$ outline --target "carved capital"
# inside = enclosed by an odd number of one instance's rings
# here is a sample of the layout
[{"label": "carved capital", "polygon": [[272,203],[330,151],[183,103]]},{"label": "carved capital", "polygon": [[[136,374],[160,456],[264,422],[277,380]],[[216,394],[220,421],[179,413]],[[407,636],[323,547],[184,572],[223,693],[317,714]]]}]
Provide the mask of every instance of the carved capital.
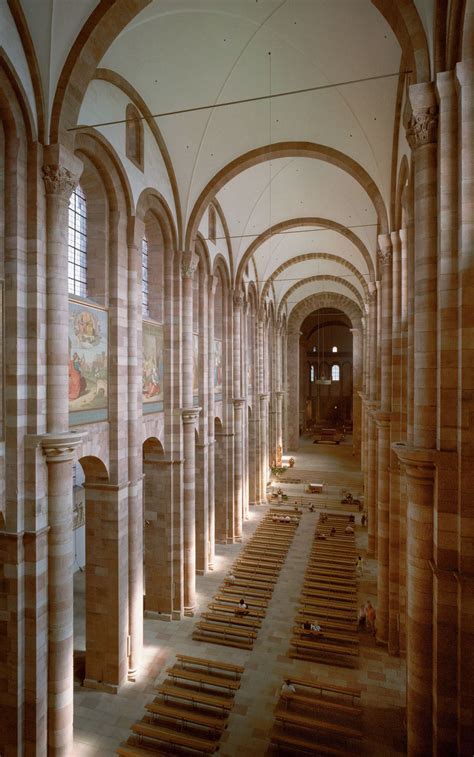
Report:
[{"label": "carved capital", "polygon": [[246,400],[243,398],[237,398],[232,400],[234,407],[234,408],[239,409],[243,408],[245,406]]},{"label": "carved capital", "polygon": [[241,308],[244,302],[244,296],[242,292],[238,290],[235,290],[233,294],[233,300],[234,308]]},{"label": "carved capital", "polygon": [[391,242],[390,235],[386,234],[382,234],[378,236],[379,247],[378,252],[378,256],[382,266],[391,264],[392,258],[392,246]]},{"label": "carved capital", "polygon": [[406,133],[407,139],[412,151],[420,147],[437,141],[438,111],[438,107],[433,105],[426,108],[414,111],[411,116]]},{"label": "carved capital", "polygon": [[377,289],[375,286],[371,291],[370,288],[367,297],[367,301],[369,305],[375,305],[377,300]]},{"label": "carved capital", "polygon": [[191,408],[186,408],[181,410],[182,419],[184,424],[193,423],[196,421],[199,416],[201,411],[201,407],[195,407]]},{"label": "carved capital", "polygon": [[218,282],[219,281],[218,277],[214,275],[210,275],[208,279],[209,290],[209,294],[213,296],[214,296],[217,288]]},{"label": "carved capital", "polygon": [[38,439],[45,455],[47,463],[64,462],[73,460],[76,448],[86,439],[87,435],[86,433],[65,432],[56,434],[47,434]]},{"label": "carved capital", "polygon": [[199,260],[198,256],[193,252],[185,252],[182,254],[181,269],[181,274],[183,278],[188,278],[192,279],[197,269],[198,264]]},{"label": "carved capital", "polygon": [[56,165],[44,165],[42,169],[43,180],[45,185],[45,190],[47,195],[57,195],[65,202],[69,201],[70,196],[77,184],[76,178],[70,170],[62,166]]}]

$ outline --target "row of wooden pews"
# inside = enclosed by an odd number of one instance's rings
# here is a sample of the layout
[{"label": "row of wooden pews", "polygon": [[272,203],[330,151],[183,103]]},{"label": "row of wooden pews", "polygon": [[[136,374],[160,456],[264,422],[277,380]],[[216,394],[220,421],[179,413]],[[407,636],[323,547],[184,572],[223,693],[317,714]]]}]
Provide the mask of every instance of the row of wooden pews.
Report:
[{"label": "row of wooden pews", "polygon": [[[346,534],[345,529],[349,521],[347,515],[329,514],[321,515],[316,528],[313,543],[301,593],[291,641],[290,657],[352,667],[359,654],[359,641],[357,631],[356,555],[354,534]],[[321,627],[321,631],[315,631],[305,628],[305,624],[313,624]]]},{"label": "row of wooden pews", "polygon": [[[207,612],[202,613],[201,618],[196,624],[192,639],[245,649],[251,649],[256,638],[281,569],[299,523],[301,510],[279,508],[269,510],[235,561],[231,571],[233,578],[226,577],[208,608]],[[248,606],[244,612],[238,607],[242,598]]]},{"label": "row of wooden pews", "polygon": [[217,751],[222,733],[227,726],[228,717],[233,705],[235,693],[239,688],[243,667],[227,663],[183,655],[177,655],[175,664],[167,670],[167,679],[157,687],[155,700],[145,706],[146,713],[142,720],[132,725],[132,733],[127,742],[117,748],[116,753],[122,757],[149,757],[154,754],[212,754]]},{"label": "row of wooden pews", "polygon": [[306,753],[313,755],[331,755],[342,757],[359,753],[359,743],[362,736],[360,721],[362,712],[360,706],[361,688],[349,688],[306,678],[290,677],[289,682],[294,691],[282,692],[275,710],[275,721],[271,735],[271,745],[280,754]]}]

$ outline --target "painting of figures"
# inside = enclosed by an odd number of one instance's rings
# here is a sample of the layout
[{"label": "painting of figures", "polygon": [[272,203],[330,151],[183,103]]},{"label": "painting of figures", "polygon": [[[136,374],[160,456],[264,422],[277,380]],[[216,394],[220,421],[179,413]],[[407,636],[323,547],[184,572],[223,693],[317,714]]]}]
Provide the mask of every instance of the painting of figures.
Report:
[{"label": "painting of figures", "polygon": [[214,388],[215,394],[222,395],[222,341],[218,340],[214,340]]},{"label": "painting of figures", "polygon": [[163,403],[164,353],[163,330],[162,325],[147,322],[143,322],[143,351],[142,374],[142,395],[144,406],[143,413],[158,412],[163,410]]},{"label": "painting of figures", "polygon": [[193,334],[193,396],[197,396],[199,392],[199,334]]},{"label": "painting of figures", "polygon": [[74,301],[70,301],[69,306],[69,403],[70,425],[74,425],[107,419],[108,412],[108,316],[107,311]]}]

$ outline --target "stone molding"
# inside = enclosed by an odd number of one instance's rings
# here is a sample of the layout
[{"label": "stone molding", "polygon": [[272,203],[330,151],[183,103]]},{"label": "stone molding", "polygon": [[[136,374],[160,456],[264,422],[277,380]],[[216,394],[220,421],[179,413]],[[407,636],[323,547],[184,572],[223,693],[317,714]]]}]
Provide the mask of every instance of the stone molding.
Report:
[{"label": "stone molding", "polygon": [[186,408],[181,410],[181,414],[184,424],[190,423],[194,423],[199,416],[201,412],[202,408],[198,407],[191,408]]},{"label": "stone molding", "polygon": [[186,278],[193,279],[195,273],[199,262],[199,257],[193,252],[182,252],[181,270],[181,274],[182,278]]},{"label": "stone molding", "polygon": [[391,446],[393,450],[400,460],[402,464],[408,468],[417,469],[421,472],[426,469],[428,478],[433,473],[435,469],[456,471],[458,462],[457,451],[440,450],[417,447],[401,442],[394,442]]},{"label": "stone molding", "polygon": [[235,398],[237,399],[233,399],[232,402],[235,408],[242,408],[245,406],[246,400],[243,398]]},{"label": "stone molding", "polygon": [[438,107],[433,105],[427,108],[418,110],[412,113],[406,133],[408,144],[413,151],[424,145],[436,143],[437,139],[438,115]]},{"label": "stone molding", "polygon": [[76,448],[85,441],[88,435],[87,432],[78,433],[74,432],[66,432],[62,433],[53,433],[37,437],[38,443],[42,448],[48,463],[59,462],[64,462],[69,460],[73,460]]},{"label": "stone molding", "polygon": [[379,410],[374,413],[374,417],[376,424],[378,428],[389,428],[392,418],[391,413]]}]

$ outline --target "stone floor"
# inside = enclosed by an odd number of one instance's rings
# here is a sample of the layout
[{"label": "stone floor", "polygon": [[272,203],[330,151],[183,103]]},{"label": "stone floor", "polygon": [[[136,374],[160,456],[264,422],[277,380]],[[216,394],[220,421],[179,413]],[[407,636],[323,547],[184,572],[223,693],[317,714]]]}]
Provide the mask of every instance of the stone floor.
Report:
[{"label": "stone floor", "polygon": [[[117,696],[84,689],[77,680],[75,691],[74,722],[74,755],[78,757],[112,756],[116,746],[128,737],[131,723],[142,717],[144,705],[154,697],[154,687],[166,677],[166,670],[178,652],[243,664],[246,669],[218,752],[225,757],[267,755],[269,745],[268,737],[273,724],[273,712],[281,684],[286,675],[309,675],[347,685],[357,684],[362,688],[363,727],[365,736],[359,753],[379,757],[405,754],[404,726],[405,660],[389,657],[385,649],[377,646],[373,637],[365,633],[361,633],[361,652],[358,668],[353,669],[293,660],[288,657],[289,639],[318,514],[305,512],[290,549],[257,639],[251,652],[193,641],[191,635],[196,618],[186,618],[178,623],[145,619],[145,644],[143,665],[136,681],[127,683]],[[333,507],[342,489],[349,488],[355,494],[361,491],[361,476],[353,461],[350,445],[313,445],[310,440],[304,440],[296,457],[295,476],[317,481],[327,481],[326,491],[319,499],[322,507]],[[214,572],[197,579],[199,607],[203,612],[242,545],[218,545]],[[84,647],[84,573],[76,575],[76,595],[75,649],[79,661]],[[376,573],[374,561],[366,560],[364,575],[359,581],[359,599],[362,604],[369,598],[375,603]],[[244,541],[250,537],[266,508],[251,508],[250,518],[244,525]],[[357,526],[356,539],[360,552],[364,555],[367,541],[367,531]]]}]

